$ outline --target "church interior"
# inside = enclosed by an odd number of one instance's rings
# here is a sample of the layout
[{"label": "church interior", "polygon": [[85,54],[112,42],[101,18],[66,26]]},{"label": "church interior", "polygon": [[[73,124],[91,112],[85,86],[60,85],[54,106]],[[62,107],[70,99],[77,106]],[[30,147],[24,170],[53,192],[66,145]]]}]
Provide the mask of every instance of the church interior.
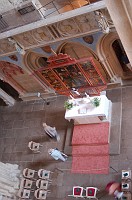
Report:
[{"label": "church interior", "polygon": [[[131,103],[132,94],[131,90],[132,84],[132,55],[131,51],[132,43],[131,17],[132,4],[130,0],[71,0],[67,1],[53,0],[5,0],[0,2],[0,149],[0,172],[1,176],[0,183],[0,200],[13,199],[26,199],[69,200],[78,197],[89,198],[86,187],[95,188],[90,190],[91,194],[93,198],[102,199],[115,199],[115,191],[120,190],[118,195],[123,195],[117,199],[131,199],[131,169],[132,165],[131,148],[131,130],[132,126],[130,121],[131,111]],[[49,156],[48,149],[52,148],[56,148],[68,156],[67,160],[64,162],[56,160]],[[55,127],[60,138],[58,141],[46,134],[43,127],[43,123],[47,124],[51,127]],[[110,182],[119,183],[118,187],[111,193],[106,190],[106,185]],[[47,170],[50,174],[50,179],[39,177],[39,169]],[[40,146],[34,148],[40,148],[37,153],[27,145],[32,141]],[[33,177],[29,177],[23,173],[25,169],[32,169]],[[47,188],[44,187],[45,181],[47,181]],[[127,172],[128,178],[124,178]],[[27,182],[27,185],[21,186]]]}]

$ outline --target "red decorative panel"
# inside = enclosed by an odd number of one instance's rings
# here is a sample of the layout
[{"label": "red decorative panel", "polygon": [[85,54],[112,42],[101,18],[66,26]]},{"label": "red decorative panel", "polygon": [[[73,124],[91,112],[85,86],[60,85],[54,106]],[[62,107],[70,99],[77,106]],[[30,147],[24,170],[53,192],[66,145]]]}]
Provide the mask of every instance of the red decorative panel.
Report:
[{"label": "red decorative panel", "polygon": [[68,96],[72,95],[75,98],[82,94],[83,93],[87,92],[90,96],[95,95],[99,95],[102,90],[106,89],[106,83],[103,77],[98,68],[99,62],[97,64],[97,61],[93,58],[92,57],[88,58],[84,58],[77,60],[73,58],[66,54],[60,54],[53,56],[51,56],[48,60],[48,65],[47,67],[43,67],[34,71],[41,79],[53,89],[59,93],[64,94]]}]

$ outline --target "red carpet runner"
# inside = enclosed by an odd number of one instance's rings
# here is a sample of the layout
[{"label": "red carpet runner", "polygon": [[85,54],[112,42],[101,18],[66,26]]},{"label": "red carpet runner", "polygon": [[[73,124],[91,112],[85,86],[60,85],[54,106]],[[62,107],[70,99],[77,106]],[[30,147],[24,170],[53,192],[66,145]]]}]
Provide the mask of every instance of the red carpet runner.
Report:
[{"label": "red carpet runner", "polygon": [[109,144],[108,146],[109,140],[109,125],[108,121],[103,123],[96,124],[76,125],[74,126],[72,142],[72,155],[73,159],[72,164],[72,172],[75,173],[95,174],[108,174],[109,170]]}]

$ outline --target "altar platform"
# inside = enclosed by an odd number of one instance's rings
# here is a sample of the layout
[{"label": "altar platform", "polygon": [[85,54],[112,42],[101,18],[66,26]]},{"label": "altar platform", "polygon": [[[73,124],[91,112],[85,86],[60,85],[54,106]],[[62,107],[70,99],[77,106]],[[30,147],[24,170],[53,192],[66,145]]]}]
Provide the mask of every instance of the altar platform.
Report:
[{"label": "altar platform", "polygon": [[[73,99],[67,100],[71,103],[73,103],[73,107],[69,110],[66,110],[65,116],[65,120],[66,119],[70,121],[72,119],[74,120],[74,124],[84,124],[99,123],[103,122],[108,121],[110,122],[111,118],[111,113],[112,105],[111,101],[107,98],[105,94],[101,94],[103,95],[93,97]],[[98,98],[100,102],[99,101],[99,106],[97,106],[97,107],[92,104],[92,101],[96,98]]]},{"label": "altar platform", "polygon": [[72,158],[73,156],[72,163],[72,173],[96,174],[108,174],[109,172],[109,122],[103,122],[105,123],[76,125],[74,127],[72,139]]}]

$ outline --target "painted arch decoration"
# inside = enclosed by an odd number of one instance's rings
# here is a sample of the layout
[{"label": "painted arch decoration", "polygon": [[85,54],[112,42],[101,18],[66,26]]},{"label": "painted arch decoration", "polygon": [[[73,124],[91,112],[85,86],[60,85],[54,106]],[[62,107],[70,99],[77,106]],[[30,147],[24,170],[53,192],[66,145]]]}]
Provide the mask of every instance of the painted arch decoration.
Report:
[{"label": "painted arch decoration", "polygon": [[19,94],[24,95],[22,94],[26,93],[26,90],[16,81],[14,77],[18,75],[16,74],[24,74],[23,70],[16,65],[8,62],[2,61],[0,61],[0,79],[6,82],[12,86]]}]

